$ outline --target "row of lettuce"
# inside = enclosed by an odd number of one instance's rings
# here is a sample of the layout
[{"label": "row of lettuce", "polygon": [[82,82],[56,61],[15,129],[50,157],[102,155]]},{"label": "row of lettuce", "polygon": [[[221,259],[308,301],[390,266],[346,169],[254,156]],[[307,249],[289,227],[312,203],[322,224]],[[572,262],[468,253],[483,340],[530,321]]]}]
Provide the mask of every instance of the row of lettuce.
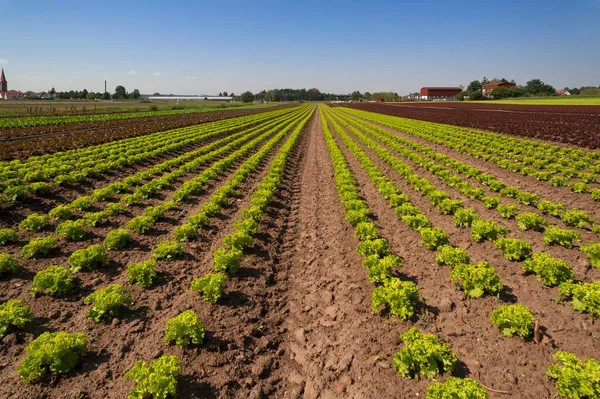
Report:
[{"label": "row of lettuce", "polygon": [[[402,267],[402,260],[393,253],[386,239],[379,236],[376,227],[370,219],[370,211],[362,200],[351,170],[329,127],[333,128],[338,138],[344,145],[398,216],[408,227],[419,233],[423,247],[437,252],[436,260],[439,265],[451,267],[450,279],[460,286],[468,297],[477,298],[487,295],[499,295],[503,287],[496,270],[485,261],[471,265],[469,254],[465,250],[451,245],[445,230],[435,226],[385,174],[360,146],[370,148],[376,156],[387,163],[421,194],[436,201],[440,214],[454,214],[462,208],[457,201],[440,194],[432,184],[418,175],[406,164],[357,129],[344,122],[339,113],[326,108],[322,118],[323,129],[334,166],[338,193],[346,214],[347,221],[355,227],[355,232],[360,241],[357,250],[364,258],[363,264],[368,271],[368,279],[376,285],[372,295],[373,312],[378,312],[384,307],[390,315],[406,320],[414,317],[418,307],[418,287],[410,281],[402,281],[393,275],[393,268]],[[413,327],[399,337],[406,344],[394,357],[394,367],[400,375],[406,378],[422,377],[431,379],[444,372],[451,372],[456,364],[457,358],[448,346],[432,334],[426,334]],[[600,365],[595,359],[580,360],[570,353],[559,351],[554,356],[562,365],[554,364],[548,370],[548,376],[557,381],[557,391],[565,398],[569,397],[570,390],[577,389],[578,384],[588,384],[594,380],[594,368]],[[533,314],[525,305],[499,305],[490,315],[491,322],[507,337],[518,336],[528,339],[534,335],[535,324]],[[437,382],[430,386],[427,393],[428,398],[463,397],[468,398],[487,398],[488,394],[484,387],[474,380],[449,377],[444,383]],[[485,228],[490,222],[480,225],[475,224],[481,219],[475,215],[470,224],[474,238],[493,240],[509,257],[514,248],[514,242],[504,238],[498,232],[495,225]],[[551,268],[554,262],[563,262],[542,253],[530,259],[527,268],[545,277],[544,271]],[[598,307],[588,297],[586,309],[573,305],[577,310],[588,311],[598,315]],[[577,286],[572,284],[560,286],[565,295],[571,295]],[[361,145],[354,141],[347,131],[351,133]],[[566,293],[566,287],[571,287],[571,292]]]},{"label": "row of lettuce", "polygon": [[[148,288],[156,282],[158,262],[179,260],[185,253],[183,242],[198,239],[201,233],[229,202],[236,193],[272,154],[277,151],[266,174],[252,194],[249,206],[234,223],[234,231],[223,239],[222,246],[212,254],[214,272],[195,279],[190,284],[190,292],[200,292],[205,300],[215,304],[222,295],[227,279],[235,275],[243,256],[243,247],[250,245],[269,203],[274,196],[291,153],[314,110],[312,106],[300,108],[292,118],[283,118],[259,137],[259,141],[252,146],[242,147],[209,167],[194,179],[188,180],[169,199],[145,210],[144,215],[131,219],[125,228],[114,229],[107,234],[102,245],[95,244],[73,252],[68,259],[71,267],[51,266],[37,273],[32,281],[31,296],[46,295],[57,297],[66,296],[73,290],[75,274],[107,266],[110,252],[129,249],[135,240],[135,234],[145,234],[148,230],[136,229],[137,223],[132,223],[136,218],[147,217],[150,225],[164,217],[167,212],[175,210],[193,194],[198,194],[212,180],[218,181],[234,162],[246,156],[258,143],[268,139],[261,148],[243,162],[229,178],[225,180],[185,223],[181,223],[170,231],[174,239],[161,241],[152,251],[150,259],[127,266],[127,282]],[[62,332],[45,332],[29,344],[26,349],[27,355],[19,367],[19,373],[26,382],[36,381],[49,373],[61,374],[72,370],[87,351],[87,336],[82,333],[71,334]],[[142,361],[136,363],[124,377],[138,382],[129,397],[164,397],[176,395],[177,377],[181,369],[178,357],[165,355],[147,364]],[[116,283],[97,290],[85,298],[84,303],[91,305],[87,311],[88,318],[96,322],[107,322],[120,315],[123,310],[132,306],[132,299],[127,289]],[[193,310],[186,310],[166,323],[164,342],[173,342],[182,347],[203,342],[206,330]],[[23,300],[10,300],[0,306],[0,336],[14,329],[23,328],[34,319],[30,309]],[[15,258],[2,253],[0,263],[8,265],[5,272],[18,272],[19,266]],[[50,236],[38,239],[47,241],[50,248],[59,241],[56,237]],[[22,250],[23,257],[28,258],[31,241]],[[44,251],[34,251],[32,257],[44,256]],[[194,180],[191,191],[182,187]],[[124,208],[129,205],[110,203]],[[77,236],[68,236],[64,239],[77,239]],[[187,195],[175,195],[183,192]]]}]

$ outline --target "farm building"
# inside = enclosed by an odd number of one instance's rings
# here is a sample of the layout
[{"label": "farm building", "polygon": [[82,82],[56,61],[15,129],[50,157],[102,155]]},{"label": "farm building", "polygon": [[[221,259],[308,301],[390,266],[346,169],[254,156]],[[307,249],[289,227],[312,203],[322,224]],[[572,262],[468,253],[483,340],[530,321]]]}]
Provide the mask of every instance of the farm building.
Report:
[{"label": "farm building", "polygon": [[462,88],[458,87],[423,87],[420,92],[420,96],[422,100],[434,100],[441,99],[445,100],[450,99],[455,99],[458,94],[462,92]]},{"label": "farm building", "polygon": [[8,86],[4,71],[3,67],[0,76],[0,99],[9,100],[22,100],[24,96],[22,92],[13,90],[8,90]]},{"label": "farm building", "polygon": [[508,89],[517,86],[513,83],[509,82],[496,81],[498,82],[493,82],[487,83],[482,86],[482,92],[484,96],[490,95],[492,91],[493,90],[499,87],[504,87]]}]

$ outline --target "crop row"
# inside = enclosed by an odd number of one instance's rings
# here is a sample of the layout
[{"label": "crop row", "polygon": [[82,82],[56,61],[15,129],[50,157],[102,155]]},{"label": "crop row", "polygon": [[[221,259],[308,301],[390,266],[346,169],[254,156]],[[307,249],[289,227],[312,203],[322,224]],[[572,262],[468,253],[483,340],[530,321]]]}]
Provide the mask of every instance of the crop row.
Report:
[{"label": "crop row", "polygon": [[[528,176],[534,177],[538,180],[554,186],[569,186],[574,193],[588,193],[594,200],[600,200],[600,188],[595,187],[600,169],[600,153],[567,147],[514,138],[482,131],[475,131],[449,125],[445,125],[392,117],[344,108],[343,112],[357,116],[367,120],[388,126],[437,144],[442,145],[498,165],[503,168]],[[568,180],[573,177],[579,177],[581,181],[572,182]]]}]

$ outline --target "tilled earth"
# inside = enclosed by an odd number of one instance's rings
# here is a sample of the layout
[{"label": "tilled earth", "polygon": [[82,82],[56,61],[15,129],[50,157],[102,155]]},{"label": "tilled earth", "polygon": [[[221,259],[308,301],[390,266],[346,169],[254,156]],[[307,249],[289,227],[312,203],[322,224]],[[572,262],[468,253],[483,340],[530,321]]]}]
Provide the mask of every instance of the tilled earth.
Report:
[{"label": "tilled earth", "polygon": [[[567,304],[556,303],[557,290],[544,288],[533,276],[522,276],[520,266],[507,261],[491,243],[473,244],[467,231],[455,228],[451,216],[443,216],[382,162],[376,162],[384,171],[436,225],[447,230],[451,241],[468,250],[474,262],[485,259],[495,266],[507,288],[499,298],[468,299],[450,282],[448,270],[435,265],[435,253],[422,248],[419,235],[399,220],[340,139],[336,138],[356,177],[360,192],[372,212],[378,229],[405,263],[395,276],[418,283],[420,297],[428,298],[412,321],[403,321],[371,313],[372,286],[355,247],[360,243],[346,220],[337,194],[333,170],[317,112],[307,126],[288,163],[281,186],[238,273],[227,282],[224,297],[214,306],[188,291],[191,280],[211,270],[212,254],[248,202],[250,194],[267,171],[265,164],[244,185],[237,196],[197,241],[185,243],[184,259],[160,264],[158,282],[150,289],[128,286],[135,304],[113,323],[97,324],[87,319],[83,298],[97,288],[116,282],[126,284],[125,265],[147,258],[149,249],[168,236],[171,229],[196,209],[221,184],[217,182],[180,209],[181,213],[159,223],[150,235],[138,236],[135,247],[112,255],[109,268],[77,274],[78,288],[65,299],[28,297],[34,273],[51,264],[65,265],[76,244],[65,244],[47,259],[23,261],[20,275],[0,280],[0,301],[17,297],[28,301],[36,317],[24,331],[10,333],[0,341],[0,398],[124,398],[134,385],[121,377],[137,360],[150,360],[163,354],[177,355],[182,361],[178,398],[396,398],[423,397],[430,380],[402,380],[392,366],[393,356],[402,346],[397,337],[413,326],[444,339],[460,359],[454,375],[473,377],[491,389],[491,398],[553,398],[556,390],[544,373],[556,350],[564,349],[586,358],[600,353],[600,334],[593,318],[576,312]],[[85,332],[90,336],[90,351],[68,375],[26,385],[15,372],[26,345],[43,331]],[[518,302],[530,307],[548,337],[542,344],[502,336],[489,320],[490,311],[503,302]],[[183,350],[162,342],[166,320],[187,309],[194,309],[207,329],[206,343]],[[577,203],[578,195],[567,190],[548,192],[536,181],[441,147],[435,149],[494,173],[519,188],[570,203]],[[2,219],[0,227],[15,226],[30,210],[47,210],[64,199],[73,199],[78,193],[61,192],[56,197],[18,209],[8,208],[10,216]],[[585,281],[600,278],[600,271],[591,269],[578,251],[553,248],[551,252],[566,260]],[[165,198],[161,196],[133,207],[105,227],[95,230],[98,237]],[[538,233],[519,231],[514,225],[510,232],[533,243],[535,250],[545,249]],[[473,207],[486,218],[506,223],[476,202],[465,200],[466,206]],[[583,204],[583,208],[598,218],[599,212],[592,202]],[[419,174],[438,184],[426,170],[415,168]],[[6,250],[16,256],[23,242]],[[82,193],[96,186],[78,188]],[[235,172],[235,164],[223,179]],[[460,194],[445,187],[454,197]]]},{"label": "tilled earth", "polygon": [[542,106],[520,105],[444,102],[425,102],[423,103],[397,104],[363,103],[343,104],[348,107],[395,116],[486,130],[530,138],[558,142],[591,148],[600,148],[600,106]]}]

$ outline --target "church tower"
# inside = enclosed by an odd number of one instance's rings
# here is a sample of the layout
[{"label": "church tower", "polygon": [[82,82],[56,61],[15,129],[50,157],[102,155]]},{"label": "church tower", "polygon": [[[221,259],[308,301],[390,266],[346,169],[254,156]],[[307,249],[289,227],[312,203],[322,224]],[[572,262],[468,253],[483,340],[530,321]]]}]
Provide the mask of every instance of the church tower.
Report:
[{"label": "church tower", "polygon": [[2,70],[0,78],[0,92],[6,92],[8,91],[7,86],[7,81],[5,77],[4,69],[2,67]]}]

